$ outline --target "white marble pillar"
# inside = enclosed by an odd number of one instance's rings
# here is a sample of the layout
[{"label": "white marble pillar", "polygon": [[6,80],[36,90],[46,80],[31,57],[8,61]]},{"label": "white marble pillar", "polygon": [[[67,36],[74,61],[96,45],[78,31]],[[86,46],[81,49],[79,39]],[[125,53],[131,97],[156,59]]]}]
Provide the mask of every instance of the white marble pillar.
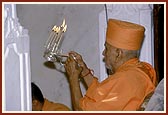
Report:
[{"label": "white marble pillar", "polygon": [[3,3],[2,7],[3,11],[2,12],[4,17],[3,18],[3,37],[2,41],[3,45],[3,52],[2,56],[3,60],[3,71],[2,84],[3,82],[2,89],[3,93],[2,97],[3,99],[2,106],[2,110],[3,112],[12,111],[26,111],[31,110],[31,101],[32,103],[31,96],[31,84],[30,63],[29,43],[29,39],[28,30],[24,29],[20,24],[17,17],[16,12],[16,8],[15,4],[8,4]]}]

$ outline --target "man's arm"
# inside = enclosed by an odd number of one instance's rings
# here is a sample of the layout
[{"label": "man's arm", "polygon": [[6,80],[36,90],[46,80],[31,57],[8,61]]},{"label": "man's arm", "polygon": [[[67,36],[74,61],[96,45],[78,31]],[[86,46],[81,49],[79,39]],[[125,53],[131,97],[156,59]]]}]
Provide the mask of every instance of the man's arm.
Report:
[{"label": "man's arm", "polygon": [[77,110],[82,110],[79,106],[79,102],[80,98],[82,98],[83,97],[81,92],[79,80],[79,76],[81,72],[82,68],[78,66],[76,62],[71,55],[70,55],[66,61],[65,66],[64,66],[69,79],[71,94],[72,101],[73,107],[74,110],[79,111]]},{"label": "man's arm", "polygon": [[84,68],[80,75],[81,78],[83,78],[86,84],[87,88],[91,85],[92,82],[94,77],[93,72],[93,71],[87,68]]},{"label": "man's arm", "polygon": [[[79,101],[81,97],[82,98],[83,97],[81,92],[80,85],[78,79],[72,79],[72,77],[69,78],[71,93],[71,97],[73,106],[73,110],[77,111],[81,111],[82,110],[79,105]],[[75,77],[75,74],[74,77],[76,78],[78,77]]]}]

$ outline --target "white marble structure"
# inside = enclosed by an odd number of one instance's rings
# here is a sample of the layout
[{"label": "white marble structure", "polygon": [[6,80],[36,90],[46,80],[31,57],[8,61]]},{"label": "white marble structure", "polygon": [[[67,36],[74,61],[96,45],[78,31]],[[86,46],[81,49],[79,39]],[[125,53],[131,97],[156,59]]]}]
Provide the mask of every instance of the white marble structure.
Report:
[{"label": "white marble structure", "polygon": [[30,87],[31,83],[30,66],[29,39],[28,30],[24,29],[20,24],[17,17],[15,4],[3,4],[3,25],[3,48],[2,56],[3,58],[3,75],[2,80],[3,86],[2,84],[3,90],[2,96],[3,98],[2,107],[2,111],[24,111],[31,110],[31,91]]}]

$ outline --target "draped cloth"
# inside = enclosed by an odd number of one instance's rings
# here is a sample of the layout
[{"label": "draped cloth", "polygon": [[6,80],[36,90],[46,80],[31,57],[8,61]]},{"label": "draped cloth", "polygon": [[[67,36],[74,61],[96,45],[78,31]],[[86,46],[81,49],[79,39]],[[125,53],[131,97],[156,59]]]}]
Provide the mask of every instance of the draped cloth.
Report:
[{"label": "draped cloth", "polygon": [[70,110],[67,106],[63,105],[64,104],[50,102],[49,100],[45,99],[44,104],[42,110],[43,111],[69,111]]},{"label": "draped cloth", "polygon": [[91,85],[86,92],[86,95],[82,98],[80,100],[80,106],[83,110],[88,111],[133,111],[138,110],[146,96],[152,92],[154,91],[156,84],[156,75],[155,71],[151,65],[147,63],[143,62],[141,62],[136,58],[129,60],[118,68],[115,74],[111,75],[106,79],[100,83],[99,83],[97,78],[95,77]]},{"label": "draped cloth", "polygon": [[164,111],[164,77],[159,83],[156,88],[153,95],[152,96],[149,101],[146,108],[145,107],[145,111]]}]

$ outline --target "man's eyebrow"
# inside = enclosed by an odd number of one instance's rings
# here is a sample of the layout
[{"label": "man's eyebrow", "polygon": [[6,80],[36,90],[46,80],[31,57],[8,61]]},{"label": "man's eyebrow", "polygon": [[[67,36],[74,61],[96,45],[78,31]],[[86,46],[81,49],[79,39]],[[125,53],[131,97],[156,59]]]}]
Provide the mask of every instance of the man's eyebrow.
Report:
[{"label": "man's eyebrow", "polygon": [[106,46],[106,43],[104,43],[104,46]]}]

